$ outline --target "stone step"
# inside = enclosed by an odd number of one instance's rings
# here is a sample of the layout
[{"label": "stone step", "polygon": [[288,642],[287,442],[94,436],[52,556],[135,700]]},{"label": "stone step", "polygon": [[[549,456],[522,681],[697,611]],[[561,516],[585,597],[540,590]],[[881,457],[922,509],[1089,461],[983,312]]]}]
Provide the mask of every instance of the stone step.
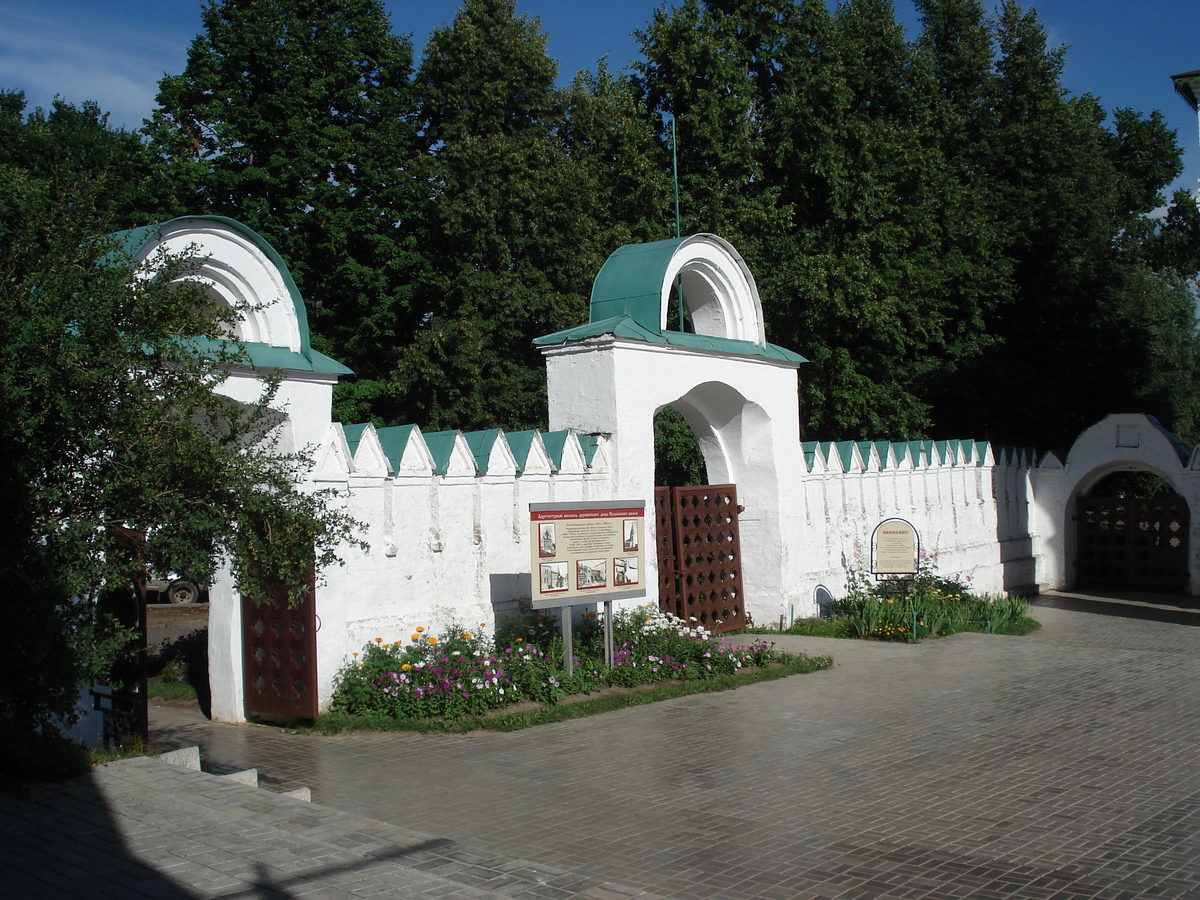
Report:
[{"label": "stone step", "polygon": [[534,862],[470,850],[453,841],[325,807],[162,760],[144,757],[102,765],[85,777],[60,783],[36,785],[0,817],[0,862],[5,868],[5,890],[16,896],[71,896],[70,888],[104,873],[106,896],[132,898],[309,895],[360,900],[363,896],[481,900],[492,897],[609,900],[652,896],[601,880],[585,878]]}]

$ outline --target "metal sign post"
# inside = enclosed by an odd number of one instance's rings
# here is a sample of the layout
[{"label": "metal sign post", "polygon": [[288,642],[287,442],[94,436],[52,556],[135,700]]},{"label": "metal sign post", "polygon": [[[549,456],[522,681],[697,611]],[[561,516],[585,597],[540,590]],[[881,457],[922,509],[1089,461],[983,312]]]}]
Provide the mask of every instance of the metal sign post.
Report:
[{"label": "metal sign post", "polygon": [[572,640],[571,607],[564,606],[560,608],[564,663],[565,675],[572,676],[574,667],[573,663]]}]

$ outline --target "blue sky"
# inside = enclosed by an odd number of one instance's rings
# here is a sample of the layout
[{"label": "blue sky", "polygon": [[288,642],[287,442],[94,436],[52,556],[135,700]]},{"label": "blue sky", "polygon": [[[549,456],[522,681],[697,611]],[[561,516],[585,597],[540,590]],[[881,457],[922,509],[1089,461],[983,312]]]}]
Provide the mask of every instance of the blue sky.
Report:
[{"label": "blue sky", "polygon": [[[111,114],[110,123],[136,129],[149,114],[161,75],[183,71],[188,43],[200,30],[200,0],[0,0],[0,88],[25,90],[30,106],[48,106],[55,93],[74,103],[92,99]],[[1039,0],[1024,4],[1036,8],[1054,43],[1069,45],[1064,81],[1071,93],[1095,93],[1108,111],[1125,105],[1144,112],[1159,108],[1174,128],[1185,151],[1186,170],[1173,186],[1196,189],[1200,168],[1196,115],[1174,92],[1169,75],[1200,68],[1200,4],[1195,0]],[[662,0],[605,0],[601,2],[562,0],[517,0],[518,12],[539,17],[552,56],[559,61],[561,80],[607,56],[610,69],[620,70],[638,54],[633,32],[646,24]],[[452,21],[458,0],[385,0],[397,33],[411,33],[418,53],[432,28]],[[917,25],[910,0],[893,0],[899,16],[913,34]]]}]

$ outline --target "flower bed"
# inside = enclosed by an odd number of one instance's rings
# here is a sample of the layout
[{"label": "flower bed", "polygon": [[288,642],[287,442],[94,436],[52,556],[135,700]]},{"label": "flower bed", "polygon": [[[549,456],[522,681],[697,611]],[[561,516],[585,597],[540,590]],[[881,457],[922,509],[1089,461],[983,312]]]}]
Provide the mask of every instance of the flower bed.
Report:
[{"label": "flower bed", "polygon": [[928,564],[915,576],[894,577],[874,582],[862,571],[851,572],[848,596],[834,605],[835,614],[849,619],[850,631],[857,636],[883,640],[915,642],[925,637],[942,636],[964,631],[977,631],[1006,634],[1024,634],[1037,624],[1028,618],[1029,603],[1022,598],[972,594],[967,584],[957,579],[938,576]]},{"label": "flower bed", "polygon": [[617,612],[613,620],[614,665],[604,665],[602,620],[590,612],[572,635],[574,671],[569,677],[564,671],[561,637],[550,620],[539,617],[504,627],[495,640],[487,636],[482,625],[477,629],[450,628],[438,636],[419,628],[406,640],[389,642],[377,637],[340,670],[330,710],[353,715],[384,715],[395,719],[465,718],[529,700],[552,704],[570,695],[670,680],[704,680],[730,675],[747,666],[760,667],[788,658],[764,640],[737,647],[721,646],[707,631],[653,609],[643,608],[630,612]]}]

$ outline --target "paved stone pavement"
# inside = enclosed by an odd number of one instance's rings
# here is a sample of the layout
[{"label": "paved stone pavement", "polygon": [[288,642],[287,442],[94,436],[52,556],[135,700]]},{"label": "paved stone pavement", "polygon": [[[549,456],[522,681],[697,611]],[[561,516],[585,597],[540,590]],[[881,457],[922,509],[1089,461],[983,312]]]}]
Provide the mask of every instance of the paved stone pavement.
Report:
[{"label": "paved stone pavement", "polygon": [[[316,736],[288,734],[268,727],[216,725],[179,711],[157,710],[154,737],[165,746],[201,745],[206,767],[218,772],[257,766],[264,783],[279,790],[310,786],[319,818],[330,808],[348,813],[393,866],[448,878],[426,890],[484,889],[515,896],[611,898],[644,891],[646,896],[704,898],[1119,898],[1200,896],[1200,615],[1154,605],[1155,599],[1116,603],[1061,596],[1041,599],[1035,613],[1045,627],[1025,639],[968,634],[911,646],[787,637],[788,646],[834,655],[832,670],[717,694],[695,696],[509,734]],[[379,896],[417,897],[422,887],[369,885]],[[273,894],[243,888],[243,896],[301,896],[298,882],[283,890],[264,877]],[[191,885],[143,854],[154,878]],[[387,849],[383,823],[391,823],[399,850]],[[143,835],[127,836],[126,853],[137,856]],[[505,866],[523,873],[508,884],[496,879]],[[289,844],[285,851],[297,866],[304,853]],[[433,855],[405,861],[410,849]]]}]

